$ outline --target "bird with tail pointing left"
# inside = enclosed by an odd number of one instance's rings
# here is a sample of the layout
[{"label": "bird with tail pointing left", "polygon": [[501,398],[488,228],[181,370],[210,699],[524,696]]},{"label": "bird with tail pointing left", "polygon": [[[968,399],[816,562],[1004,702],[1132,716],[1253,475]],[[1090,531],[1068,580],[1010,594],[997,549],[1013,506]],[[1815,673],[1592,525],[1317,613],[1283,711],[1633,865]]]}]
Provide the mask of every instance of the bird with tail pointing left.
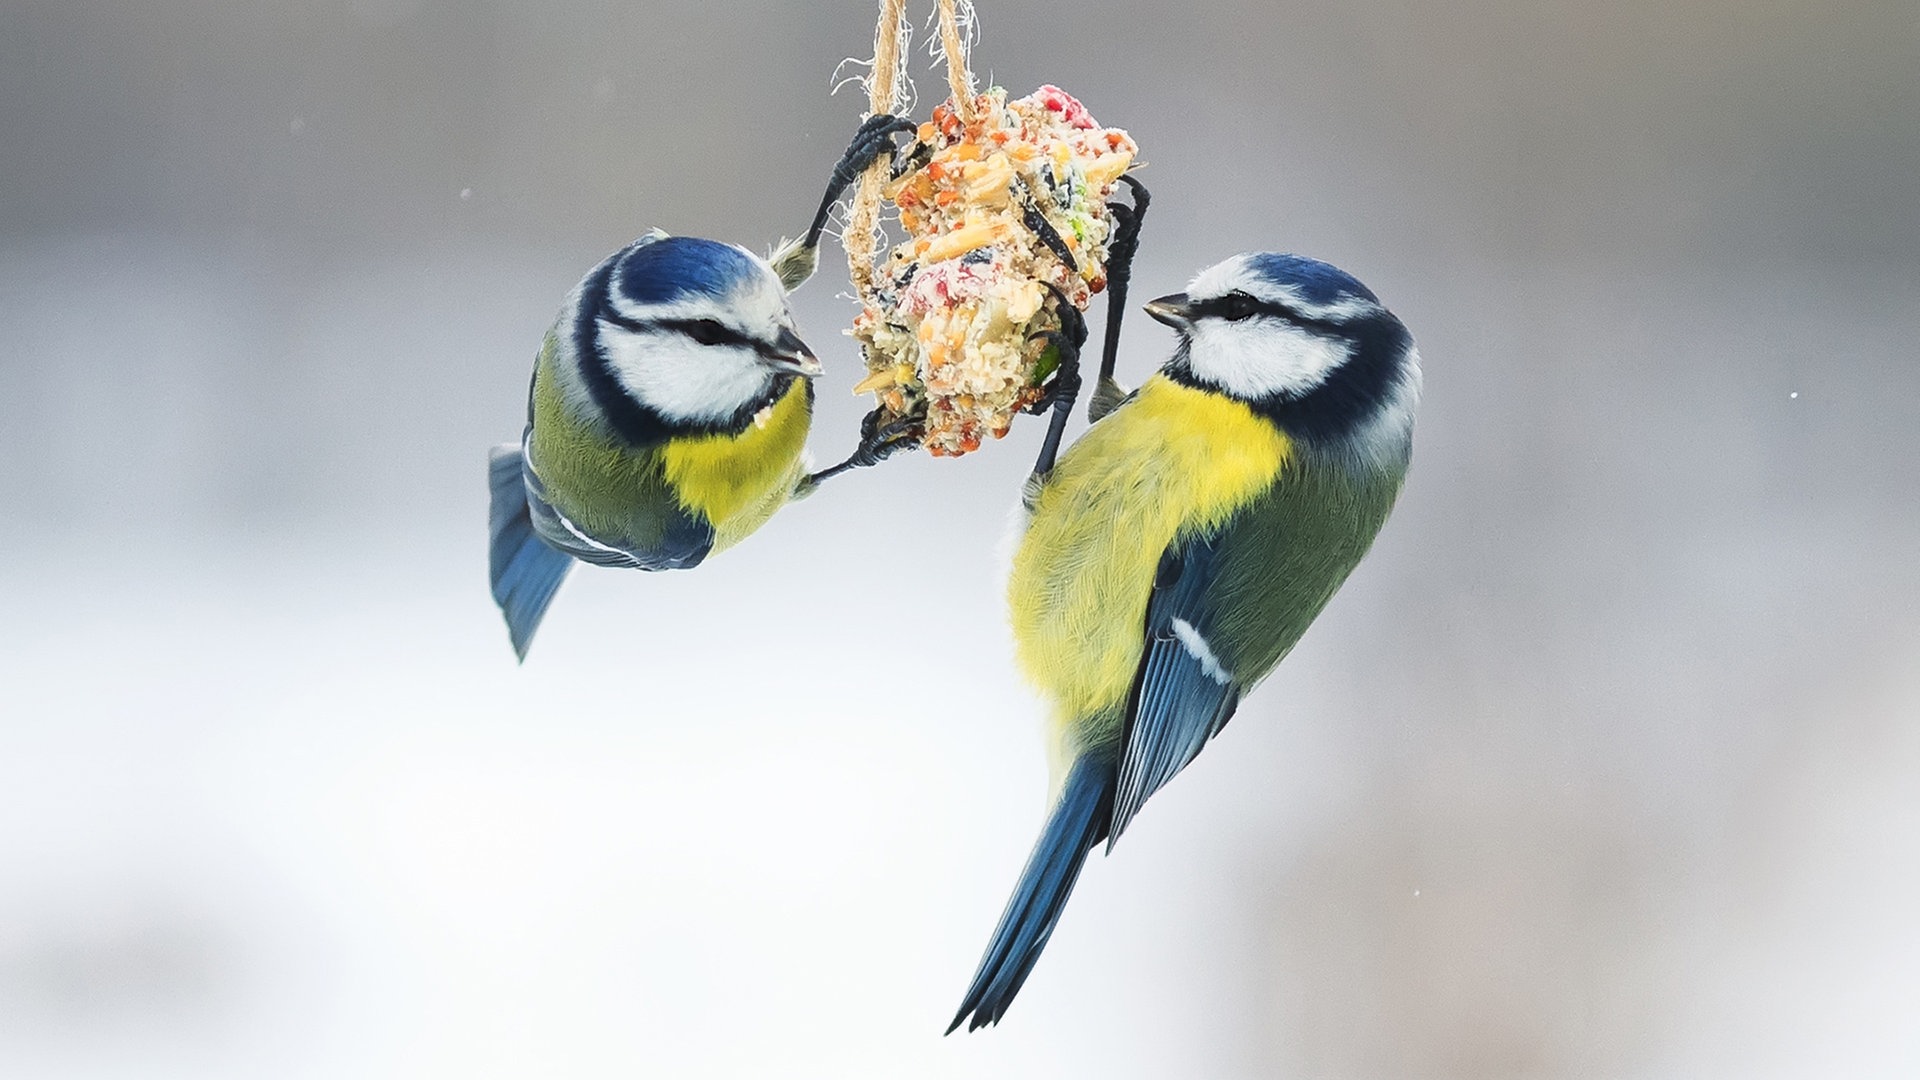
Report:
[{"label": "bird with tail pointing left", "polygon": [[812,383],[823,369],[796,332],[785,294],[811,276],[828,214],[848,185],[875,161],[895,155],[894,136],[915,126],[883,113],[864,122],[835,171],[805,236],[764,259],[737,245],[653,231],[600,262],[573,288],[535,359],[525,432],[519,442],[495,447],[490,454],[490,582],[516,654],[523,659],[555,593],[575,562],[645,570],[687,569],[750,535],[788,502],[847,469],[870,465],[912,444],[903,431],[866,426],[859,450],[832,468],[809,474],[803,452],[812,419]]}]

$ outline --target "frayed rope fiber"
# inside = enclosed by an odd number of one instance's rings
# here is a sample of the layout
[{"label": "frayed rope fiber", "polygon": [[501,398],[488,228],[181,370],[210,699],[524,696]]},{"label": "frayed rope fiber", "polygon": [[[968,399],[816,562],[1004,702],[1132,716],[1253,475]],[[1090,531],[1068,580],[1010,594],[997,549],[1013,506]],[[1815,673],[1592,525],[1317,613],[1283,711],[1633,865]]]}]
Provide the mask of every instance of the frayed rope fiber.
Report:
[{"label": "frayed rope fiber", "polygon": [[[874,267],[880,241],[879,225],[881,194],[889,164],[884,157],[863,173],[849,207],[842,242],[848,258],[850,279],[859,295],[866,297],[872,290]],[[897,113],[901,106],[908,31],[904,0],[880,0],[872,65],[866,83],[869,94],[869,114]],[[968,0],[939,0],[940,44],[946,60],[949,89],[957,114],[965,121],[972,121],[975,107],[965,34],[962,30],[962,8],[971,9]]]}]

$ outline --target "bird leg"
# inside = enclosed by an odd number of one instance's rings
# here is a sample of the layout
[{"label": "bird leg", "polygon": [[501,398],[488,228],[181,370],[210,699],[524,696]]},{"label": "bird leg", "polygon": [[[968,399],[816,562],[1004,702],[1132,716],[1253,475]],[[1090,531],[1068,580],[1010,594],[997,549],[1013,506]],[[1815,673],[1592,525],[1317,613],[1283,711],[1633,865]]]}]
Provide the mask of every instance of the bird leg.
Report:
[{"label": "bird leg", "polygon": [[883,157],[891,162],[899,153],[892,136],[917,131],[917,125],[911,120],[885,113],[879,113],[870,117],[861,125],[841,159],[833,169],[827,189],[806,236],[806,245],[816,247],[832,207],[846,190],[871,166]]},{"label": "bird leg", "polygon": [[1132,206],[1111,202],[1106,205],[1116,222],[1116,229],[1108,250],[1107,275],[1107,303],[1105,333],[1099,377],[1089,401],[1088,412],[1090,422],[1096,422],[1108,414],[1126,398],[1127,392],[1113,378],[1133,261],[1137,252],[1139,232],[1150,203],[1150,193],[1136,178],[1123,174],[1118,180],[1128,186],[1132,194]]},{"label": "bird leg", "polygon": [[797,495],[808,495],[825,481],[853,469],[874,466],[905,450],[911,450],[919,445],[921,436],[920,424],[902,417],[883,425],[879,421],[885,409],[877,407],[862,420],[860,444],[853,454],[838,464],[806,476],[797,487]]},{"label": "bird leg", "polygon": [[1043,480],[1054,468],[1066,422],[1075,403],[1081,386],[1079,363],[1081,348],[1087,337],[1085,322],[1079,311],[1058,290],[1049,285],[1056,298],[1056,314],[1060,321],[1060,328],[1031,335],[1029,340],[1047,340],[1058,350],[1059,362],[1046,392],[1034,410],[1051,410],[1049,426],[1029,482],[1033,484]]},{"label": "bird leg", "polygon": [[910,120],[885,113],[876,113],[861,124],[842,157],[832,171],[826,191],[803,239],[785,244],[769,259],[784,287],[791,290],[810,277],[816,266],[819,242],[833,207],[849,187],[872,165],[883,158],[894,162],[900,153],[894,142],[894,135],[916,131],[918,126]]},{"label": "bird leg", "polygon": [[[1060,288],[1049,282],[1039,282],[1055,299],[1054,310],[1060,325],[1054,330],[1037,332],[1029,336],[1028,340],[1047,340],[1061,350],[1060,361],[1055,371],[1067,369],[1067,353],[1070,347],[1075,360],[1087,337],[1084,318]],[[1048,412],[1063,391],[1070,396],[1077,395],[1079,386],[1073,377],[1066,382],[1050,381],[1040,395],[1021,408],[1024,413],[1035,415]],[[1077,365],[1071,375],[1078,377]]]}]

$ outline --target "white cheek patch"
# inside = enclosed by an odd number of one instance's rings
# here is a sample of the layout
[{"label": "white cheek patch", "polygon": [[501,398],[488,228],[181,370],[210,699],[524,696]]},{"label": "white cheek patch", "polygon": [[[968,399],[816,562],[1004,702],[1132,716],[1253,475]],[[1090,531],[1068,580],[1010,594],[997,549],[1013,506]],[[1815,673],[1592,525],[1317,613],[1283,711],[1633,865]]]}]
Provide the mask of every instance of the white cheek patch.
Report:
[{"label": "white cheek patch", "polygon": [[1331,373],[1348,359],[1351,349],[1345,342],[1295,326],[1273,317],[1258,317],[1236,322],[1202,318],[1194,327],[1189,358],[1193,374],[1246,401],[1277,395],[1299,396],[1321,385]]},{"label": "white cheek patch", "polygon": [[727,345],[705,346],[672,332],[637,334],[601,321],[598,341],[612,373],[631,396],[671,421],[708,422],[724,419],[766,392],[773,374],[748,349]]}]

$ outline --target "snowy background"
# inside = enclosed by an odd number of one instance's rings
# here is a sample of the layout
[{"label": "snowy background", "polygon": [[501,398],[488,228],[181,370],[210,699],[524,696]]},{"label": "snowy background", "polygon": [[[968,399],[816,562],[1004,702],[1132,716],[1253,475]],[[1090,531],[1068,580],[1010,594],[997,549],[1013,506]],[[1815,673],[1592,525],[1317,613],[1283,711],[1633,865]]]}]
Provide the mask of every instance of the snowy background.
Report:
[{"label": "snowy background", "polygon": [[[1411,486],[1370,561],[1224,735],[1086,875],[1045,958],[999,1030],[940,1039],[1044,813],[1040,709],[1012,670],[995,551],[1039,427],[956,463],[910,458],[841,482],[695,574],[577,573],[520,669],[484,588],[484,448],[517,435],[531,354],[566,289],[604,254],[652,225],[765,247],[802,226],[863,102],[827,93],[836,61],[870,48],[871,4],[397,0],[3,0],[0,13],[0,681],[0,1076],[42,1078],[942,1077],[1733,1078],[1920,1075],[1920,79],[1920,11],[1911,2],[1197,3],[984,0],[977,70],[1019,92],[1056,81],[1139,139],[1156,199],[1135,278],[1144,300],[1234,250],[1292,249],[1333,260],[1367,281],[1415,330],[1429,375]],[[832,257],[795,306],[827,364],[815,456],[844,454],[863,405]],[[1134,381],[1168,352],[1168,333],[1134,313],[1122,357]],[[899,610],[925,603],[947,622],[901,635]],[[942,79],[916,58],[925,112]]]}]

